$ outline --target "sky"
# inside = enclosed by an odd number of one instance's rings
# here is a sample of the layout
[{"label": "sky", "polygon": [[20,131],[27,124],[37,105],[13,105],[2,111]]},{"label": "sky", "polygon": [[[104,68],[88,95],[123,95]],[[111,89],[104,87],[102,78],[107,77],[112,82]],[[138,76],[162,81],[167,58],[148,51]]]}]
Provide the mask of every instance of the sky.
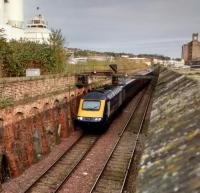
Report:
[{"label": "sky", "polygon": [[[136,54],[160,54],[172,57],[172,58],[181,57],[182,44],[191,41],[193,31],[194,32],[200,32],[200,0],[24,0],[25,22],[37,13],[41,13],[48,22],[49,29],[61,29],[62,33],[66,40],[66,46],[100,51],[124,52]],[[38,10],[35,8],[37,7],[41,8]]]}]

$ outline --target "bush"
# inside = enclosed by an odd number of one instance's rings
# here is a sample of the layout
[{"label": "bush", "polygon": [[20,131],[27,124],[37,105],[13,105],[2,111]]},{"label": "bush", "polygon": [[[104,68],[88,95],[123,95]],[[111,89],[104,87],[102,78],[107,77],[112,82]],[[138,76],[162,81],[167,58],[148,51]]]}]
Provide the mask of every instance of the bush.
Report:
[{"label": "bush", "polygon": [[13,104],[13,103],[12,99],[7,97],[4,97],[0,99],[0,109],[4,108],[8,106],[12,106]]},{"label": "bush", "polygon": [[42,73],[42,74],[57,73],[62,72],[64,69],[64,65],[65,61],[64,52],[62,48],[56,49],[51,46],[47,44],[38,44],[38,43],[21,40],[19,41],[14,41],[7,42],[3,39],[0,39],[0,64],[2,64],[2,69],[4,76],[24,76],[27,68],[40,68]]}]

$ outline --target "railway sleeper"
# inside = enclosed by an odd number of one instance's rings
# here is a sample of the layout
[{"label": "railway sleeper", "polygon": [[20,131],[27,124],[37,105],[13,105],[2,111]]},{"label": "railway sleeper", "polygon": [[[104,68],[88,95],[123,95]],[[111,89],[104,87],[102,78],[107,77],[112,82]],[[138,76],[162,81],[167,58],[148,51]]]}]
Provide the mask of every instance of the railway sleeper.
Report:
[{"label": "railway sleeper", "polygon": [[111,166],[116,165],[122,165],[123,166],[124,165],[125,166],[129,160],[131,156],[132,155],[125,157],[119,157],[117,160],[116,157],[113,161],[113,159],[110,160],[109,165],[113,165]]},{"label": "railway sleeper", "polygon": [[127,165],[112,165],[114,166],[111,165],[106,167],[108,168],[105,170],[112,171],[124,171],[126,169]]},{"label": "railway sleeper", "polygon": [[131,154],[127,155],[128,154],[122,154],[118,156],[116,156],[111,158],[112,161],[120,161],[118,162],[122,161],[121,162],[125,160],[128,160],[131,156]]},{"label": "railway sleeper", "polygon": [[108,176],[102,177],[108,181],[108,183],[113,181],[116,182],[123,183],[121,182],[124,177],[124,175],[111,175],[113,176]]},{"label": "railway sleeper", "polygon": [[121,187],[121,183],[119,183],[115,181],[101,180],[99,184],[97,185],[96,190],[102,190],[102,192],[108,192],[106,190],[112,189],[119,190]]},{"label": "railway sleeper", "polygon": [[124,173],[124,170],[116,170],[110,169],[112,170],[105,170],[104,175],[115,175],[113,176],[118,175],[124,175],[125,171]]},{"label": "railway sleeper", "polygon": [[[123,148],[124,149],[120,148],[118,149],[114,152],[113,157],[119,157],[120,155],[120,158],[123,152],[123,156],[130,156],[131,153],[129,152],[132,150],[132,146],[129,147]],[[129,146],[129,144],[127,145]]]},{"label": "railway sleeper", "polygon": [[108,186],[110,187],[102,188],[98,188],[93,192],[97,193],[95,192],[106,193],[115,193],[119,191],[120,189],[120,188],[113,186]]}]

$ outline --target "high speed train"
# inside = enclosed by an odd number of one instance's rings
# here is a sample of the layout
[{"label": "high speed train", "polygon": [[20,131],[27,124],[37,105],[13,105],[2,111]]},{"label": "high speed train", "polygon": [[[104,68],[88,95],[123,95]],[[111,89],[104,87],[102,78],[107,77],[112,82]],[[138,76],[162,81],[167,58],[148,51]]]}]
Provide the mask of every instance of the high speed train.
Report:
[{"label": "high speed train", "polygon": [[[140,78],[138,79],[132,79],[126,80],[123,84],[115,86],[108,86],[93,90],[81,97],[77,115],[76,119],[77,123],[81,126],[91,125],[100,126],[105,126],[110,122],[111,118],[120,107],[138,93],[143,88],[149,83],[150,79],[146,79]],[[149,71],[144,71],[139,74],[141,75],[151,75],[153,71]]]}]

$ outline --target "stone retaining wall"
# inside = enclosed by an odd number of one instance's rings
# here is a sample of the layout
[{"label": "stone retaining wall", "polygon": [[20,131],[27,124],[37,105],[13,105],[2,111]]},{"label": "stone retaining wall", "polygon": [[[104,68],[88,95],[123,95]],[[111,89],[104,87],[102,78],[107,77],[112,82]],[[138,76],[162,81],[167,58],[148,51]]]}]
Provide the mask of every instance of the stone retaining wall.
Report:
[{"label": "stone retaining wall", "polygon": [[[6,155],[9,162],[10,171],[12,176],[17,176],[21,174],[25,169],[42,158],[46,154],[51,151],[52,148],[61,141],[61,139],[69,136],[75,129],[74,122],[74,118],[76,114],[79,100],[82,94],[87,92],[96,86],[96,84],[91,84],[91,85],[84,87],[80,89],[76,88],[69,90],[67,89],[57,93],[54,92],[47,95],[42,96],[38,98],[33,98],[33,100],[26,101],[21,104],[15,104],[15,106],[11,106],[0,110],[0,155]],[[101,81],[100,85],[107,84],[111,80],[104,80],[106,81]]]},{"label": "stone retaining wall", "polygon": [[200,145],[199,141],[200,137],[200,117],[199,119],[200,111],[200,82],[190,78],[182,74],[165,69],[162,69],[160,75],[154,98],[150,124],[146,141],[146,147],[141,161],[138,179],[137,193],[170,193],[174,192],[185,193],[198,193],[200,189]]},{"label": "stone retaining wall", "polygon": [[[75,130],[74,123],[74,117],[76,113],[80,97],[83,92],[87,92],[87,90],[91,88],[87,87],[89,88],[80,89],[79,93],[76,97],[72,97],[68,99],[65,96],[69,93],[63,93],[59,95],[50,97],[51,98],[45,98],[38,101],[35,101],[36,107],[32,107],[32,104],[21,105],[14,108],[9,107],[5,109],[0,112],[1,116],[0,123],[0,151],[1,155],[6,155],[9,161],[9,165],[11,172],[11,176],[17,176],[21,174],[25,169],[42,158],[46,154],[51,151],[54,146],[59,143],[61,139],[67,137]],[[25,113],[30,106],[31,108],[30,112]]]},{"label": "stone retaining wall", "polygon": [[70,85],[74,84],[75,80],[74,76],[62,75],[47,75],[49,76],[29,77],[8,78],[4,78],[0,79],[0,98],[9,98],[14,101],[23,100],[24,98],[31,97],[36,97],[34,96],[50,93],[61,90],[65,89]]}]

